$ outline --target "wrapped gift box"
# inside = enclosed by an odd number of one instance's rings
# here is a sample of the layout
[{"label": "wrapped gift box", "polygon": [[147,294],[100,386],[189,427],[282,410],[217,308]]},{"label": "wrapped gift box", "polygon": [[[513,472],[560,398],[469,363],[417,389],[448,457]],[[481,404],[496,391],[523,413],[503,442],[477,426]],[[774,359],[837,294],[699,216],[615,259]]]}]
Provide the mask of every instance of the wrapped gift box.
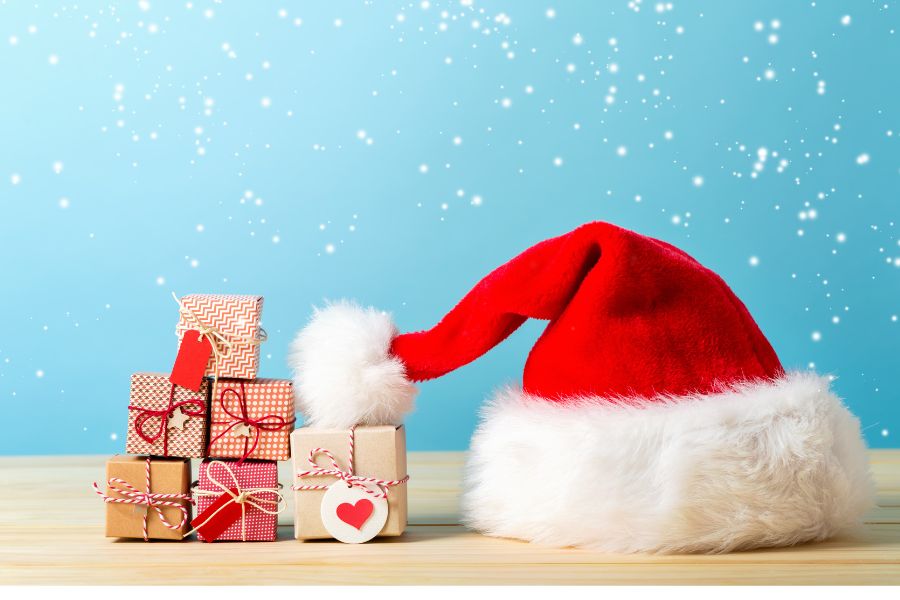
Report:
[{"label": "wrapped gift box", "polygon": [[143,503],[133,503],[128,500],[146,501],[142,494],[147,491],[147,457],[117,455],[106,462],[107,484],[104,491],[106,503],[106,537],[143,538],[145,526],[148,539],[181,540],[188,530],[191,513],[190,489],[191,475],[191,460],[179,458],[150,458],[150,484],[149,489],[153,506]]},{"label": "wrapped gift box", "polygon": [[[194,491],[197,507],[197,516],[192,523],[202,541],[274,541],[277,537],[278,515],[284,503],[279,488],[277,463],[272,461],[234,461],[204,460],[200,466],[199,480]],[[234,502],[242,493],[245,497],[242,503]],[[223,506],[230,502],[232,506]]]},{"label": "wrapped gift box", "polygon": [[170,383],[166,375],[157,373],[142,373],[132,374],[126,447],[126,453],[192,458],[205,457],[208,407],[209,403],[209,382],[205,378],[198,393]]},{"label": "wrapped gift box", "polygon": [[[355,429],[353,457],[353,474],[365,477],[372,477],[384,480],[400,480],[407,476],[405,437],[404,426],[360,426]],[[312,484],[329,485],[335,482],[337,478],[331,476],[299,477],[298,474],[310,469],[308,458],[312,450],[320,448],[330,451],[340,470],[347,471],[350,454],[350,431],[346,429],[326,429],[298,428],[291,435],[291,448],[293,459],[295,487]],[[332,538],[322,521],[320,511],[324,490],[296,490],[295,495],[295,537],[300,540]],[[407,524],[407,483],[387,487],[388,516],[378,536],[397,536],[402,534]],[[332,468],[327,457],[319,456],[316,463],[323,467]]]},{"label": "wrapped gift box", "polygon": [[290,380],[260,378],[248,381],[225,379],[220,379],[215,383],[211,403],[209,457],[268,460],[287,460],[290,456],[290,435],[294,428],[295,417],[293,385]]},{"label": "wrapped gift box", "polygon": [[211,342],[216,344],[219,354],[218,365],[214,354],[210,356],[206,369],[206,375],[222,378],[234,378],[253,379],[257,375],[259,360],[259,343],[265,339],[265,334],[260,325],[263,296],[240,295],[190,294],[181,298],[180,318],[176,330],[180,343],[186,331],[203,329],[217,332],[208,336]]}]

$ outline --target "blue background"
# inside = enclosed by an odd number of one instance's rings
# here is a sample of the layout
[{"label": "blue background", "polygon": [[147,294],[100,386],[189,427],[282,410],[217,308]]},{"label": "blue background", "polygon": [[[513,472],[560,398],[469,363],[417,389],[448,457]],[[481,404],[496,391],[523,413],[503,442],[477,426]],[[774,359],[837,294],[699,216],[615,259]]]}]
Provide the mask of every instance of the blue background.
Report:
[{"label": "blue background", "polygon": [[[288,377],[285,356],[289,340],[323,298],[352,297],[393,312],[402,330],[430,327],[484,274],[532,244],[592,220],[608,220],[679,245],[722,275],[749,307],[787,366],[835,374],[837,390],[860,417],[872,446],[896,446],[899,438],[900,241],[896,230],[900,197],[898,5],[894,2],[580,2],[546,1],[402,2],[47,2],[0,1],[0,237],[4,291],[0,306],[0,391],[6,423],[0,453],[111,453],[123,450],[130,372],[171,368],[177,310],[169,292],[259,293],[265,296],[262,376]],[[422,388],[417,410],[408,420],[411,449],[465,448],[482,401],[497,385],[516,380],[543,323],[529,323],[486,357]]]}]

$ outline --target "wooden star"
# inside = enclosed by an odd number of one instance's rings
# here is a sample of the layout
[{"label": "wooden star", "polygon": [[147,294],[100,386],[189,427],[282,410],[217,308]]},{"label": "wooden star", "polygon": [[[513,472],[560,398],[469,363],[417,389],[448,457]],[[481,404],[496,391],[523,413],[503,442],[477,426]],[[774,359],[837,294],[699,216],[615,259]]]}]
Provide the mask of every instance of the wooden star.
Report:
[{"label": "wooden star", "polygon": [[232,433],[235,437],[251,437],[251,425],[244,423],[233,428]]},{"label": "wooden star", "polygon": [[175,428],[179,430],[184,430],[186,420],[189,420],[190,416],[185,414],[179,406],[171,414],[168,419],[168,428]]}]

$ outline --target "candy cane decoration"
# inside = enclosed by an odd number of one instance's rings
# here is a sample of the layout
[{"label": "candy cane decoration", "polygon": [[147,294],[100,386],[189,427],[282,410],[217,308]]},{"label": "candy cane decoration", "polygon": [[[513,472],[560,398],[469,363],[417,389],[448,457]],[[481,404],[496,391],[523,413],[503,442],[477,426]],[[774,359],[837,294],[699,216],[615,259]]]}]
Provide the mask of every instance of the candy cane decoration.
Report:
[{"label": "candy cane decoration", "polygon": [[[142,526],[143,537],[144,541],[149,541],[148,530],[148,519],[150,508],[154,509],[163,525],[169,529],[176,530],[183,528],[189,517],[188,511],[183,502],[176,502],[172,500],[184,501],[193,504],[193,500],[189,494],[171,493],[151,493],[151,456],[146,458],[146,491],[142,492],[123,479],[115,477],[109,479],[107,483],[108,488],[121,496],[111,496],[102,491],[95,481],[92,489],[107,503],[114,503],[146,505]],[[161,507],[176,507],[182,512],[182,519],[177,525],[169,522],[163,513]]]},{"label": "candy cane decoration", "polygon": [[[346,471],[341,469],[332,453],[328,450],[323,448],[313,448],[306,459],[312,467],[311,469],[296,473],[297,478],[324,476],[333,476],[345,482],[349,486],[357,487],[378,498],[387,498],[388,488],[402,484],[409,480],[409,475],[397,480],[387,480],[371,477],[360,476],[353,473],[353,465],[355,430],[355,426],[350,429],[348,467]],[[292,490],[325,490],[330,487],[326,485],[293,485]],[[315,460],[318,454],[323,454],[331,461],[332,469],[321,467]],[[372,490],[366,484],[372,484],[378,487],[378,492]]]}]

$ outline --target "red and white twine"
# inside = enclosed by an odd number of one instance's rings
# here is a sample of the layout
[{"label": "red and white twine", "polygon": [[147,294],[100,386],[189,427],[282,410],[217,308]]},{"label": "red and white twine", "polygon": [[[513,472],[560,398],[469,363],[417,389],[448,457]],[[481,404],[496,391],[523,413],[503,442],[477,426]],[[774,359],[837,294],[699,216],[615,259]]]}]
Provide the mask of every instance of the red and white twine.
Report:
[{"label": "red and white twine", "polygon": [[[357,487],[378,498],[387,498],[388,488],[405,483],[409,480],[409,475],[397,480],[387,480],[371,477],[360,476],[353,473],[355,426],[350,429],[349,444],[348,466],[347,470],[342,470],[338,464],[333,454],[328,450],[320,447],[314,448],[310,451],[307,460],[312,469],[297,472],[297,478],[326,476],[333,476],[343,481],[350,487]],[[326,490],[331,486],[325,485],[293,485],[292,490]],[[331,463],[331,468],[322,467],[316,461],[316,457],[320,454],[327,456]],[[374,491],[368,484],[376,486],[379,491]]]},{"label": "red and white twine", "polygon": [[[279,515],[286,506],[285,499],[278,488],[241,488],[237,476],[225,461],[215,460],[205,464],[207,469],[207,478],[211,484],[217,486],[220,490],[213,490],[195,489],[196,496],[209,496],[218,498],[224,494],[231,496],[230,502],[240,505],[241,511],[241,541],[247,541],[246,505],[249,505],[268,515]],[[231,477],[233,484],[230,488],[214,478],[212,471],[212,465],[218,465]],[[193,529],[184,535],[185,538],[199,530],[215,518],[218,513],[228,507],[228,503],[222,505]],[[261,497],[261,493],[268,493],[275,496],[276,500]],[[274,509],[266,508],[263,504],[276,507]]]},{"label": "red and white twine", "polygon": [[[146,491],[140,491],[125,480],[115,477],[109,479],[107,483],[108,488],[120,496],[111,496],[100,489],[96,482],[93,483],[93,490],[107,503],[116,503],[142,505],[146,506],[143,518],[142,527],[143,539],[149,542],[148,529],[148,519],[150,508],[154,509],[163,525],[169,529],[176,530],[183,528],[189,518],[189,514],[184,502],[194,504],[190,494],[174,493],[151,493],[151,456],[146,458]],[[169,522],[163,512],[161,507],[171,507],[178,508],[182,514],[181,520],[177,525]]]}]

